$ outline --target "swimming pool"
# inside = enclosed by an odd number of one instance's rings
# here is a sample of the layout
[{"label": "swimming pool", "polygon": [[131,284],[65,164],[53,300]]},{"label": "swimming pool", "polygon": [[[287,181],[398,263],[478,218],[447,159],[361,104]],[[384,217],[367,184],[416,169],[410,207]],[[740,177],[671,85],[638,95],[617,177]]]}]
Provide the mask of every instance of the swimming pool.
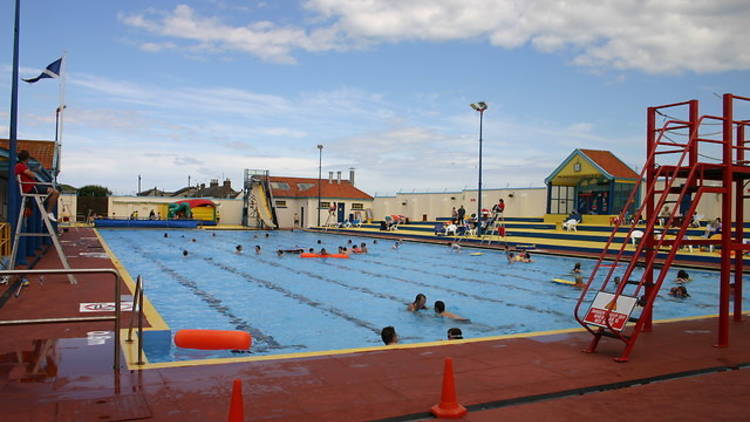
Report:
[{"label": "swimming pool", "polygon": [[[408,242],[392,249],[393,241],[347,236],[285,231],[269,232],[238,231],[100,229],[101,235],[132,276],[143,275],[146,285],[146,294],[172,330],[192,328],[249,331],[253,337],[252,355],[263,355],[321,351],[382,345],[379,332],[384,326],[394,325],[403,344],[443,340],[449,327],[460,327],[465,338],[471,338],[579,327],[571,315],[580,290],[550,282],[551,278],[571,278],[569,272],[575,262],[582,262],[584,273],[589,272],[596,261],[553,256],[533,255],[536,262],[508,264],[503,252],[486,251],[480,256],[471,256],[467,248],[457,255],[444,246]],[[716,313],[718,300],[718,272],[689,270],[694,281],[687,285],[692,297],[685,300],[672,298],[663,292],[655,305],[655,319],[686,317]],[[366,242],[370,252],[366,255],[354,255],[349,259],[302,259],[295,255],[275,256],[276,249],[322,247],[335,252],[338,246],[348,246],[349,239],[356,244]],[[150,362],[238,356],[228,351],[212,352],[150,346],[147,340],[145,350]],[[464,323],[436,317],[431,309],[435,300],[444,300],[449,311],[472,320]],[[413,313],[404,310],[418,292],[427,295],[429,311]],[[235,254],[235,246],[242,244],[243,254]],[[255,255],[254,245],[261,245],[262,254]],[[665,292],[672,281],[665,283]]]}]

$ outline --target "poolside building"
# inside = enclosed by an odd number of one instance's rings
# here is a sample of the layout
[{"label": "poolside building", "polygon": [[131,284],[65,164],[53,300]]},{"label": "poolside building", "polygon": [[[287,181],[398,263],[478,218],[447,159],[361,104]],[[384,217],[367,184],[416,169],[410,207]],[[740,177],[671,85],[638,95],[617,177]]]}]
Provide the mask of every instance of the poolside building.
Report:
[{"label": "poolside building", "polygon": [[[559,215],[564,216],[575,210],[584,215],[615,215],[621,212],[634,186],[639,179],[639,175],[610,151],[582,149],[575,149],[545,180],[547,191],[546,213],[550,216]],[[633,203],[637,206],[640,202],[640,194]]]},{"label": "poolside building", "polygon": [[[330,171],[327,179],[307,178],[275,176],[270,176],[270,183],[276,214],[280,228],[292,228],[297,220],[297,227],[308,227],[317,225],[319,214],[321,224],[347,221],[351,216],[355,219],[364,219],[372,209],[374,197],[354,186],[354,173],[352,169],[349,180],[341,179],[341,172],[336,172],[338,177],[334,178],[334,172]],[[336,212],[329,218],[329,210],[334,205]],[[318,199],[320,191],[320,207],[318,210]]]}]

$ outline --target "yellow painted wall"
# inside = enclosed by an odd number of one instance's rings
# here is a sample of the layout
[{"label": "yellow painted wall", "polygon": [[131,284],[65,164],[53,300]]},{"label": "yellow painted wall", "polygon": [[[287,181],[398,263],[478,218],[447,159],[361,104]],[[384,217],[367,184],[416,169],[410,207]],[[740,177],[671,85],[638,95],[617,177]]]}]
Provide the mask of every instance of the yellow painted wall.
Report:
[{"label": "yellow painted wall", "polygon": [[[587,160],[579,155],[576,155],[561,169],[552,181],[552,185],[575,185],[581,177],[599,176],[603,173],[598,169]],[[580,171],[575,171],[576,164],[580,164]]]}]

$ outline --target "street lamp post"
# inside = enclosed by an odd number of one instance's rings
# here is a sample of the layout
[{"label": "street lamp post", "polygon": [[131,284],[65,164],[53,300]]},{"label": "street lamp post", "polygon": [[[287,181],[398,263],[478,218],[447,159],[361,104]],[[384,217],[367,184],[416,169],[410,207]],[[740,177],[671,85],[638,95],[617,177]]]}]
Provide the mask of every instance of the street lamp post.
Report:
[{"label": "street lamp post", "polygon": [[318,143],[317,147],[319,150],[319,166],[318,189],[318,193],[317,216],[317,225],[319,228],[321,223],[320,220],[321,196],[322,172],[322,155],[323,145]]},{"label": "street lamp post", "polygon": [[472,104],[469,106],[480,114],[479,137],[479,155],[478,178],[478,196],[477,203],[478,201],[477,222],[477,236],[482,236],[482,220],[481,222],[482,210],[482,136],[483,114],[488,107],[486,103],[482,101]]}]

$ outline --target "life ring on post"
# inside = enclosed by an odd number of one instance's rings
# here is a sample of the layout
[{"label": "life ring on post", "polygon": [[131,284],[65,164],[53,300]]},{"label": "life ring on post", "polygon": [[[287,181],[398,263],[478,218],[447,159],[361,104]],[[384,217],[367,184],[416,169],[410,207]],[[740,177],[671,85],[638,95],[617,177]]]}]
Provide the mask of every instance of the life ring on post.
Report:
[{"label": "life ring on post", "polygon": [[190,329],[178,330],[174,337],[174,342],[176,346],[189,349],[210,350],[246,350],[250,348],[252,344],[252,337],[248,332],[242,331],[220,330]]}]

